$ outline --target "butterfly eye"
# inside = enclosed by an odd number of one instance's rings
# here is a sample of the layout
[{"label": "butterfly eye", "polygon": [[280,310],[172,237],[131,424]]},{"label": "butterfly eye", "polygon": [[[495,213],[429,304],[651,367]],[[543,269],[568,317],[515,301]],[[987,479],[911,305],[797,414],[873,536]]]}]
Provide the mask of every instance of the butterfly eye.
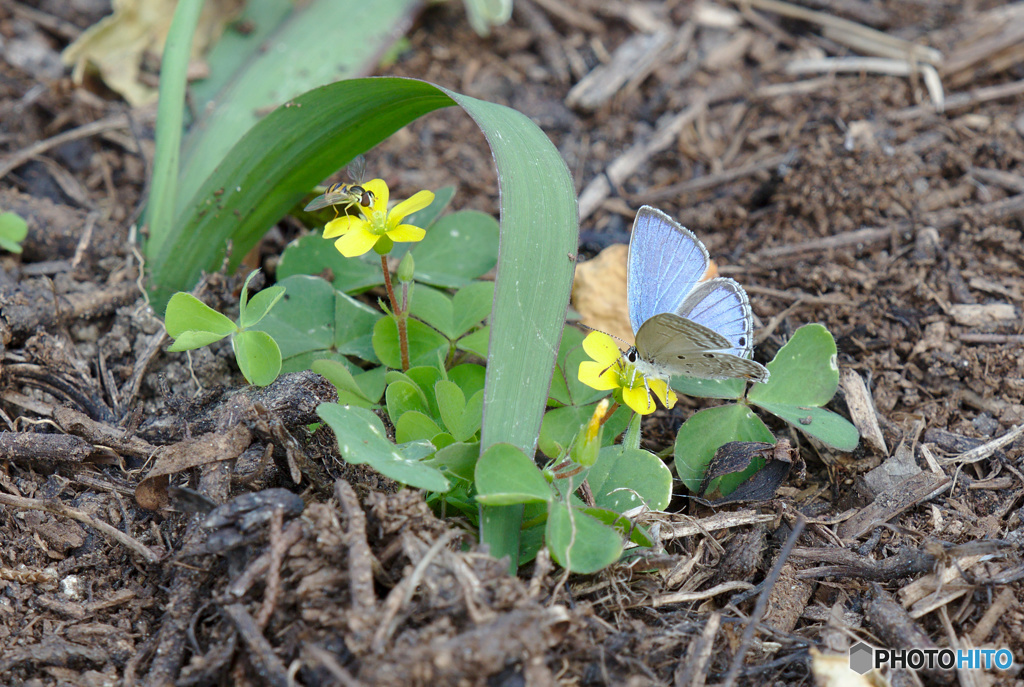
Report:
[{"label": "butterfly eye", "polygon": [[630,347],[632,348],[628,349],[625,355],[626,358],[629,363],[635,363],[638,358],[638,353],[635,347]]}]

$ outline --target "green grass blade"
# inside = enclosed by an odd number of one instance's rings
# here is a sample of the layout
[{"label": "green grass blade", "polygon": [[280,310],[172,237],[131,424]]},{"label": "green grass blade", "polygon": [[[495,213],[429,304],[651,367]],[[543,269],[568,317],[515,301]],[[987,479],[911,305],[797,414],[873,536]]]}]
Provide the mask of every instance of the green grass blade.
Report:
[{"label": "green grass blade", "polygon": [[[568,305],[578,239],[578,217],[573,183],[564,162],[544,133],[523,114],[502,106],[450,93],[478,124],[490,143],[498,172],[501,195],[501,229],[494,306],[492,310],[481,444],[483,450],[498,442],[509,442],[531,457],[534,453]],[[509,556],[513,571],[517,566],[522,506],[481,507],[481,537],[496,557]]]},{"label": "green grass blade", "polygon": [[203,5],[203,0],[181,0],[175,10],[164,49],[159,84],[159,96],[155,143],[153,178],[151,183],[152,193],[148,203],[146,221],[149,226],[149,244],[146,250],[153,252],[159,251],[172,227],[178,195],[177,188],[187,69],[193,39]]},{"label": "green grass blade", "polygon": [[[366,75],[373,69],[381,55],[409,26],[410,18],[420,5],[419,0],[375,0],[371,3],[348,0],[315,0],[304,3],[285,3],[292,10],[280,15],[280,1],[271,7],[255,8],[257,28],[272,22],[275,27],[270,35],[251,37],[226,34],[210,59],[212,70],[221,65],[232,74],[226,79],[221,75],[209,85],[199,84],[193,90],[199,118],[185,140],[180,178],[181,201],[187,202],[235,143],[271,109],[309,90],[337,80]],[[342,159],[335,169],[346,163]]]}]

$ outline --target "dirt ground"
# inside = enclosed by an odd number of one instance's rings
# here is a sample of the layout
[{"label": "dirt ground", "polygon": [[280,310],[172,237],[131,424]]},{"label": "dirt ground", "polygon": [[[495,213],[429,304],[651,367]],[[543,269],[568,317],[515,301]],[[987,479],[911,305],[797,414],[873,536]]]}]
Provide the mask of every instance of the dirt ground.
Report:
[{"label": "dirt ground", "polygon": [[[699,233],[724,273],[744,283],[759,321],[757,358],[764,362],[804,323],[821,322],[836,336],[844,384],[830,408],[860,423],[866,438],[853,454],[835,453],[775,423],[771,430],[795,443],[802,463],[771,500],[711,509],[678,495],[669,512],[644,517],[663,545],[597,575],[565,577],[542,556],[515,578],[475,546],[471,533],[435,517],[420,495],[340,460],[331,436],[303,429],[333,389],[311,374],[293,376],[259,392],[247,388],[222,345],[184,357],[167,353],[160,323],[144,304],[128,236],[144,198],[152,124],[113,125],[34,151],[30,147],[125,110],[116,96],[73,87],[54,59],[75,34],[108,12],[104,2],[0,2],[0,209],[18,211],[31,225],[22,257],[0,256],[0,683],[7,685],[587,685],[812,684],[832,652],[844,668],[849,646],[1009,648],[1016,660],[1011,670],[888,672],[892,684],[1023,685],[1024,639],[1024,316],[1024,7],[987,2],[807,0],[816,14],[785,17],[780,6],[676,2],[646,4],[597,0],[517,0],[512,21],[484,40],[473,33],[458,2],[427,7],[409,34],[411,45],[385,74],[418,77],[522,110],[544,129],[561,152],[581,193],[581,261],[627,236],[634,211],[645,202],[659,206]],[[486,143],[467,116],[448,109],[407,127],[366,157],[398,196],[456,183],[456,205],[497,213],[496,181]],[[134,499],[154,447],[171,445],[194,466],[171,483],[172,508],[154,513]],[[685,398],[644,425],[648,449],[665,450],[686,416],[716,402]],[[821,58],[876,55],[853,37],[900,57],[837,74]],[[229,308],[239,280],[214,276],[203,297],[214,307]],[[261,248],[264,268],[301,228],[285,219]],[[233,465],[203,461],[212,437],[241,456]],[[198,525],[211,503],[230,503],[213,530]],[[918,58],[909,74],[884,72],[913,52]],[[293,461],[305,476],[297,489],[287,477]],[[837,18],[886,34],[861,34]],[[807,523],[794,544],[797,511]]]}]

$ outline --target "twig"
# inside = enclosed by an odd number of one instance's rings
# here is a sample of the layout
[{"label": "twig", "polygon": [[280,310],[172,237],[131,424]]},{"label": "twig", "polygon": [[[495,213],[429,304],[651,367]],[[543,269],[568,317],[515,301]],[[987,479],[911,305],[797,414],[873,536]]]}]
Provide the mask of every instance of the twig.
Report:
[{"label": "twig", "polygon": [[916,61],[938,64],[942,61],[942,54],[937,50],[899,38],[855,22],[826,13],[810,10],[800,6],[778,0],[732,0],[735,4],[748,5],[754,8],[819,25],[823,28],[823,35],[832,40],[862,52],[893,58],[910,58]]},{"label": "twig", "polygon": [[1017,344],[1024,343],[1024,335],[1020,334],[1014,335],[1009,335],[989,333],[962,333],[957,337],[963,342],[968,343],[991,344]]},{"label": "twig", "polygon": [[[130,128],[128,114],[120,113],[95,122],[91,122],[34,144],[12,154],[0,164],[0,178],[4,177],[14,169],[35,157],[51,149],[73,141],[103,133],[112,130]],[[150,109],[140,113],[140,118],[147,121],[155,120],[155,109]]]},{"label": "twig", "polygon": [[[1024,80],[1017,81],[978,89],[963,93],[946,95],[944,109],[948,114],[951,110],[972,107],[993,100],[1016,97],[1024,93]],[[907,120],[936,113],[934,107],[929,105],[919,105],[880,115],[885,119],[892,122]]]},{"label": "twig", "polygon": [[772,169],[780,166],[793,164],[797,156],[793,151],[785,154],[776,155],[731,169],[688,180],[659,189],[640,194],[639,200],[643,202],[651,202],[705,190],[752,175],[758,172]]},{"label": "twig", "polygon": [[652,155],[669,147],[681,131],[695,120],[706,108],[706,102],[700,100],[674,116],[659,128],[649,140],[635,144],[606,168],[606,172],[598,175],[588,183],[579,196],[579,213],[581,221],[591,215],[610,193],[612,188],[620,183],[637,169]]},{"label": "twig", "polygon": [[247,657],[260,677],[260,683],[274,687],[286,687],[290,684],[286,667],[274,651],[274,648],[264,636],[255,621],[242,604],[232,604],[221,607],[222,612],[232,624],[248,649]]},{"label": "twig", "polygon": [[376,605],[376,597],[374,589],[372,566],[373,556],[368,544],[366,534],[366,518],[355,491],[348,482],[340,479],[335,482],[335,496],[348,521],[345,528],[345,541],[348,548],[349,578],[349,588],[352,605],[361,617],[371,613]]},{"label": "twig", "polygon": [[[243,597],[257,579],[261,577],[270,568],[272,561],[272,551],[267,551],[251,562],[247,568],[229,585],[226,592],[236,599]],[[280,546],[286,551],[303,537],[303,525],[301,520],[293,520],[283,532],[280,541]]]},{"label": "twig", "polygon": [[995,221],[1018,215],[1024,214],[1024,193],[999,200],[966,208],[948,209],[922,215],[917,222],[912,223],[906,220],[900,220],[887,227],[872,227],[818,239],[770,248],[760,251],[753,256],[753,260],[772,258],[858,246],[865,246],[889,240],[892,236],[909,231],[914,226],[929,226],[941,229],[952,226],[963,219],[964,215],[974,213],[990,221]]},{"label": "twig", "polygon": [[957,456],[944,457],[937,459],[940,464],[947,465],[955,463],[960,464],[974,463],[988,458],[997,451],[1014,442],[1024,434],[1024,422],[1012,428],[1003,436],[976,447]]},{"label": "twig", "polygon": [[404,578],[389,594],[384,603],[384,613],[377,631],[373,639],[373,652],[379,654],[383,652],[384,646],[397,628],[398,623],[397,618],[399,610],[408,604],[424,576],[429,566],[454,537],[459,534],[456,530],[449,530],[436,541],[429,548],[408,577]]},{"label": "twig", "polygon": [[735,682],[741,668],[757,627],[766,610],[770,594],[780,575],[784,564],[792,551],[805,526],[805,521],[802,515],[798,514],[790,534],[780,552],[772,569],[763,582],[763,589],[749,618],[739,646],[734,654],[732,663],[723,683],[726,687],[731,687]]},{"label": "twig", "polygon": [[871,73],[898,76],[910,76],[920,73],[936,111],[944,111],[945,101],[944,90],[937,70],[931,64],[920,64],[904,58],[876,57],[838,57],[834,58],[801,59],[792,61],[786,65],[786,72],[790,74],[819,73]]},{"label": "twig", "polygon": [[17,508],[45,511],[58,515],[71,518],[91,527],[136,553],[150,563],[155,563],[161,560],[162,556],[140,542],[106,523],[95,519],[83,512],[65,505],[58,501],[43,500],[16,496],[0,493],[0,504],[7,505]]},{"label": "twig", "polygon": [[283,509],[279,506],[274,509],[270,522],[269,537],[269,547],[270,559],[267,574],[263,602],[256,618],[256,623],[260,629],[265,629],[272,615],[281,591],[280,576],[281,565],[286,548],[282,537],[283,519]]}]

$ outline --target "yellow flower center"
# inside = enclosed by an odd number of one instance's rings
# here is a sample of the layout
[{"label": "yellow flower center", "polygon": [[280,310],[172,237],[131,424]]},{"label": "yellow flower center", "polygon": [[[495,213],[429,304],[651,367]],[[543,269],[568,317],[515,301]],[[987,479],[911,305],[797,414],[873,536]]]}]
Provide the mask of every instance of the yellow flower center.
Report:
[{"label": "yellow flower center", "polygon": [[631,390],[638,388],[646,388],[644,376],[638,372],[632,364],[626,363],[622,357],[616,364],[618,366],[620,386]]},{"label": "yellow flower center", "polygon": [[387,214],[384,212],[379,212],[375,211],[371,208],[365,213],[367,221],[367,229],[375,235],[382,236],[386,234],[387,228]]}]

